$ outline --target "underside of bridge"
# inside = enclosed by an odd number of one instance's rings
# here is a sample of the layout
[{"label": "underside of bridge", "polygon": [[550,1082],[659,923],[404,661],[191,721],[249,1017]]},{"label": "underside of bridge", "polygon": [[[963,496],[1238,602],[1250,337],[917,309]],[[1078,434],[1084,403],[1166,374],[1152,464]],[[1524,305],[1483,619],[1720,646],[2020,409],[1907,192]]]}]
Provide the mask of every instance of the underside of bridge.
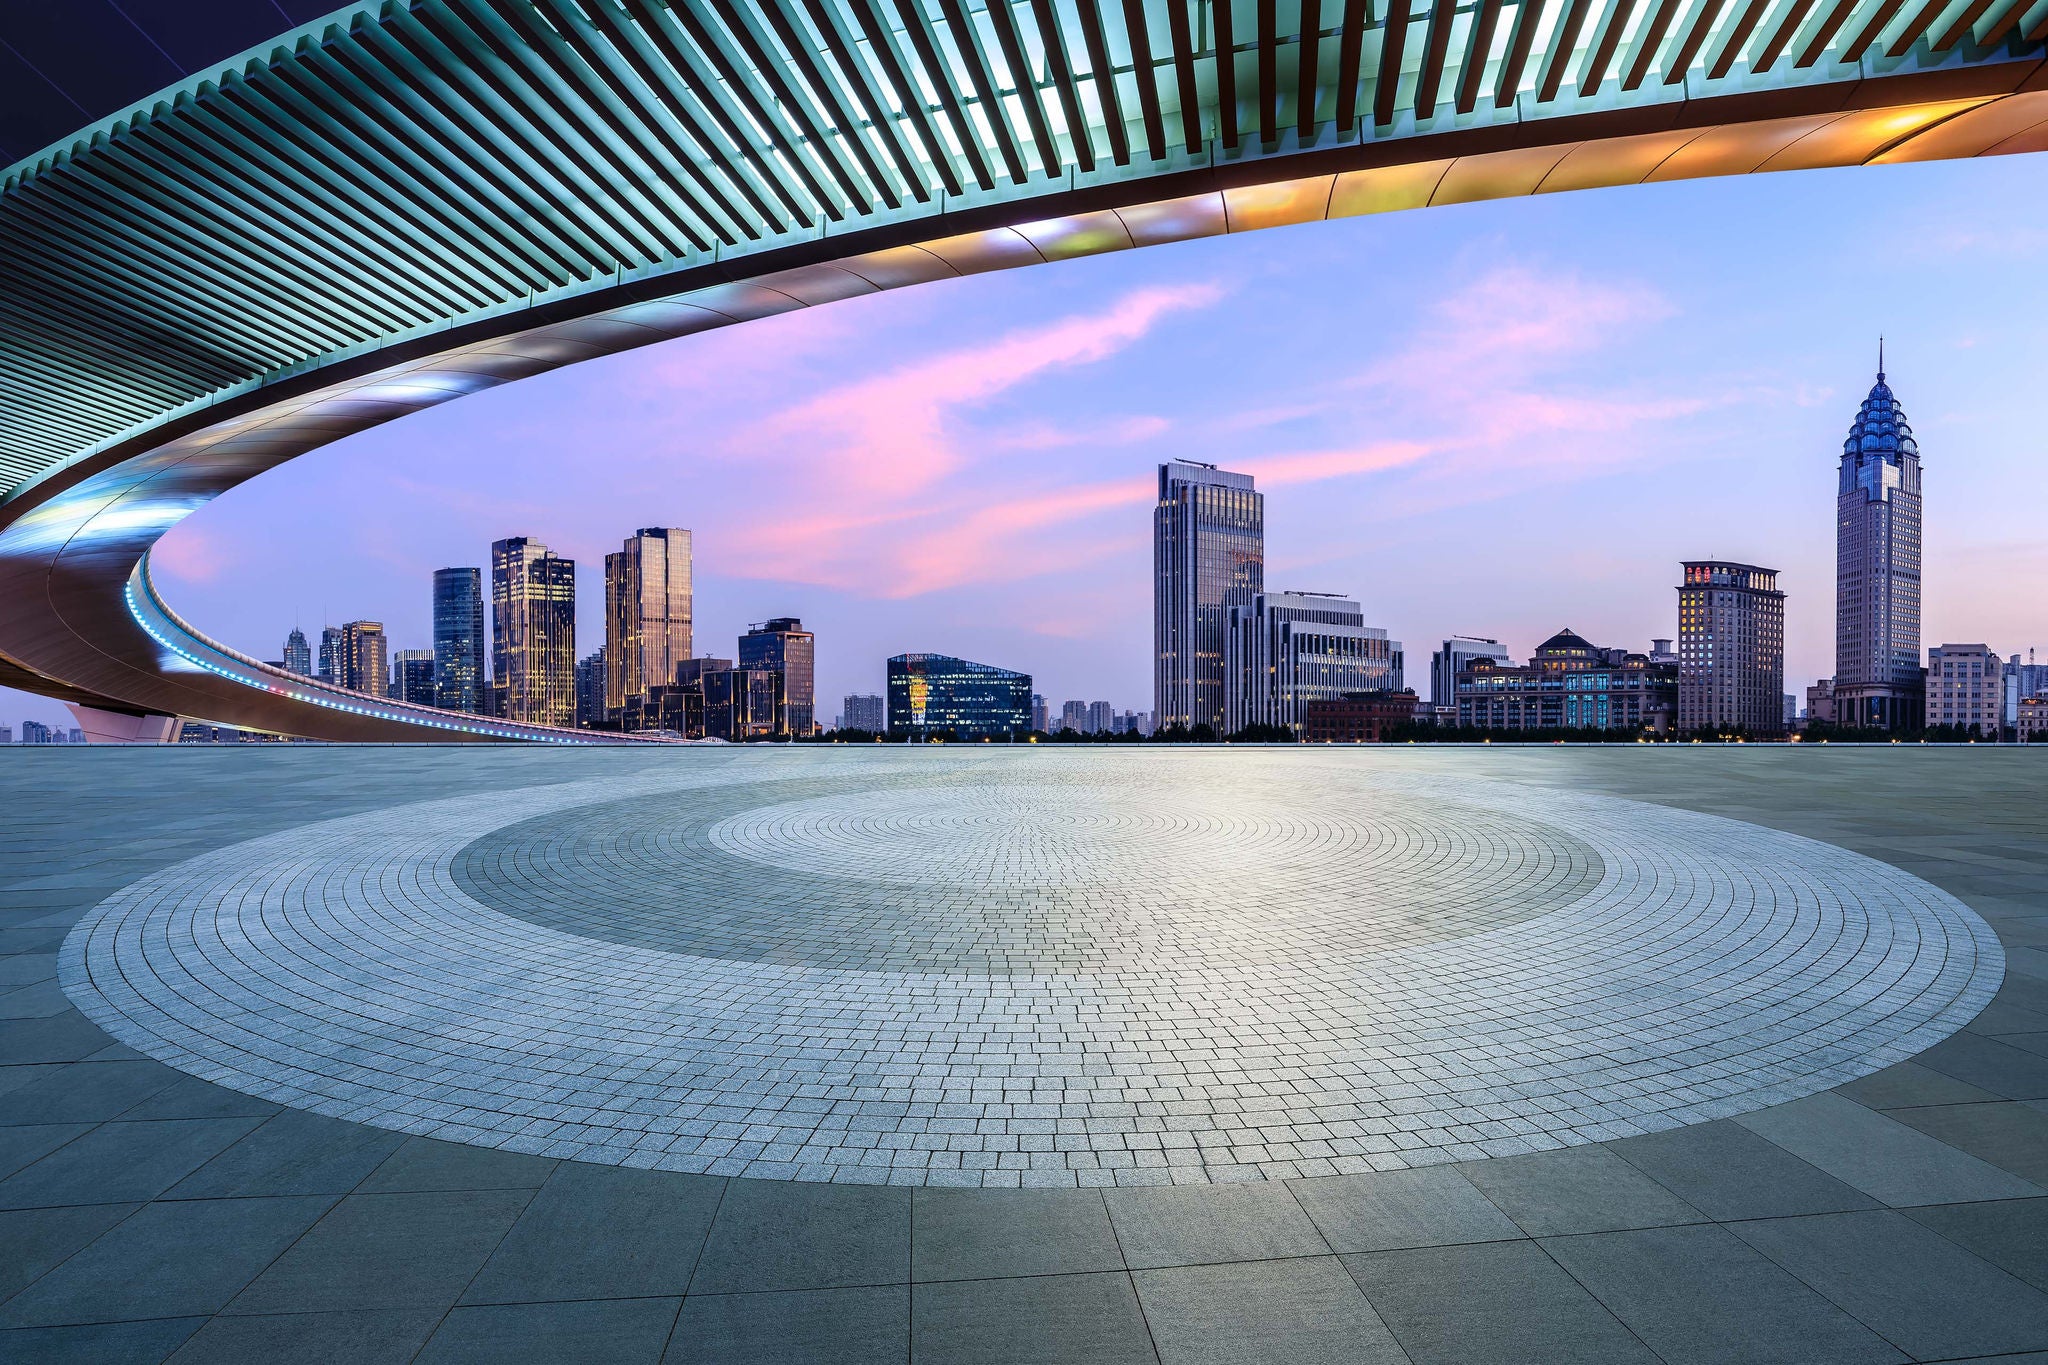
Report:
[{"label": "underside of bridge", "polygon": [[2048,150],[2047,0],[833,0],[389,0],[345,9],[189,78],[0,172],[0,680],[114,714],[179,716],[327,739],[592,739],[363,697],[272,669],[209,640],[159,600],[146,571],[150,545],[198,505],[293,456],[413,411],[594,356],[861,294],[965,274],[1251,229],[1480,199],[1726,174]]}]

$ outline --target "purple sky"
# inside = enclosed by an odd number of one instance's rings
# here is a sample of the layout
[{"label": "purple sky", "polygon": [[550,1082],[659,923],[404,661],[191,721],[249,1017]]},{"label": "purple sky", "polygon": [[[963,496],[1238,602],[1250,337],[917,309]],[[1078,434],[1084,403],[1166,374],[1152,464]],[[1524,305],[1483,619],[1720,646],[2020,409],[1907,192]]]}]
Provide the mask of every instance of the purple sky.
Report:
[{"label": "purple sky", "polygon": [[[2048,296],[2048,189],[2041,157],[1784,174],[1556,195],[1296,227],[971,278],[834,305],[613,357],[456,402],[318,451],[221,499],[169,534],[155,557],[165,593],[189,619],[237,647],[273,659],[290,626],[381,618],[398,648],[428,645],[432,569],[486,563],[491,539],[525,533],[578,560],[582,649],[601,643],[602,556],[637,525],[684,525],[696,532],[698,650],[727,655],[747,621],[794,613],[818,632],[820,715],[829,720],[846,691],[879,691],[888,654],[934,650],[1033,672],[1044,695],[1150,708],[1150,500],[1156,463],[1178,455],[1253,473],[1267,496],[1268,586],[1349,593],[1408,647],[1408,681],[1426,691],[1428,652],[1448,632],[1499,636],[1519,657],[1560,626],[1634,649],[1674,632],[1679,559],[1717,554],[1781,568],[1788,599],[1788,687],[1832,671],[1833,494],[1839,446],[1887,334],[1890,377],[1919,435],[1926,470],[1926,642],[1984,640],[2001,653],[2048,643],[2047,424],[2040,411]],[[0,720],[61,715],[61,707],[0,694]]]}]

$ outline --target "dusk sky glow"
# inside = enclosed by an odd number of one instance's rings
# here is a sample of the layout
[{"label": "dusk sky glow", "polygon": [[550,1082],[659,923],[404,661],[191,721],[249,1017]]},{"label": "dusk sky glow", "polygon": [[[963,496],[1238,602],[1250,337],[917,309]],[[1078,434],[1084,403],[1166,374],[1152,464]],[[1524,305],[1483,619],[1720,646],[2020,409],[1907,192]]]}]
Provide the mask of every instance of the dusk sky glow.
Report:
[{"label": "dusk sky glow", "polygon": [[[487,565],[491,539],[525,533],[578,561],[580,653],[602,642],[602,560],[635,526],[682,525],[696,532],[697,651],[729,657],[747,622],[795,614],[818,633],[819,716],[829,722],[847,691],[880,691],[888,654],[933,650],[1027,671],[1054,706],[1069,697],[1151,707],[1150,504],[1156,463],[1180,456],[1254,474],[1267,499],[1268,586],[1348,593],[1407,647],[1407,682],[1426,692],[1428,652],[1450,632],[1499,636],[1518,658],[1559,627],[1633,649],[1674,633],[1679,560],[1714,554],[1783,570],[1790,689],[1833,671],[1833,482],[1843,434],[1873,377],[1877,335],[1886,334],[1890,378],[1917,432],[1927,471],[1925,644],[1982,640],[2001,653],[2048,645],[2048,516],[2039,476],[2048,436],[2040,411],[2048,289],[2048,193],[2041,155],[1962,162],[1741,177],[1473,204],[1196,241],[884,294],[666,343],[461,400],[319,450],[212,503],[166,537],[153,559],[166,599],[199,628],[259,658],[277,658],[286,631],[365,617],[386,622],[394,649],[429,645],[429,574],[446,565]],[[0,691],[0,722],[71,720],[56,702]]]}]

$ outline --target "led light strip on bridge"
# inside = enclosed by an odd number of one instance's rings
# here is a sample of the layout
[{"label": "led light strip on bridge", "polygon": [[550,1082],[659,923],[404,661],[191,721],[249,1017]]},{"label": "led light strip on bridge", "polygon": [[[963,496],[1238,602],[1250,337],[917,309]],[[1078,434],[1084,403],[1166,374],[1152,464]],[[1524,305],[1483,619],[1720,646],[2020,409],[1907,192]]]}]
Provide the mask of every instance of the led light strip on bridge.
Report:
[{"label": "led light strip on bridge", "polygon": [[[0,172],[0,482],[0,678],[114,713],[178,715],[331,739],[500,737],[339,708],[201,668],[141,628],[128,589],[150,544],[199,504],[288,458],[410,411],[596,355],[886,288],[1109,250],[1392,209],[1699,176],[2022,152],[2048,147],[2047,0],[1303,0],[567,0],[386,0],[290,32]],[[230,655],[192,631],[183,648]]]}]

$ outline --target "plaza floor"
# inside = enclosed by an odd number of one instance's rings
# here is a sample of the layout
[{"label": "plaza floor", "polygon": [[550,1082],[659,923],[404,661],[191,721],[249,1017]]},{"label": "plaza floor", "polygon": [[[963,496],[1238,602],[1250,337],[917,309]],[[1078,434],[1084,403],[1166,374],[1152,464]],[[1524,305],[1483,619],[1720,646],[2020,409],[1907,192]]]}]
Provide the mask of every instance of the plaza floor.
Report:
[{"label": "plaza floor", "polygon": [[588,752],[344,748],[0,751],[0,1360],[1663,1362],[2048,1360],[2048,754],[1974,749],[985,750]]}]

